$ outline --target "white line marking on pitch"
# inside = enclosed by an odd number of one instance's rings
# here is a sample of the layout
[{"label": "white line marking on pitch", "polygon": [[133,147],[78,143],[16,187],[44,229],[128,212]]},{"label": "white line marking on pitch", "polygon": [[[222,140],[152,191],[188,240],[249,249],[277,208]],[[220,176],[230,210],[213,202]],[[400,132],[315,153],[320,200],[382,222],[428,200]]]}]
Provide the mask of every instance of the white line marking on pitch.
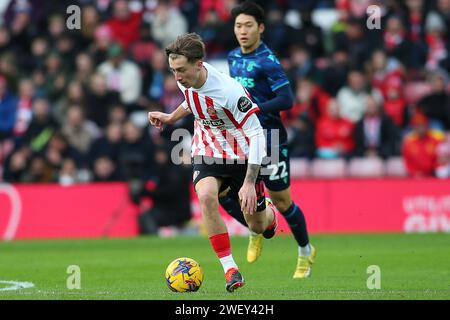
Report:
[{"label": "white line marking on pitch", "polygon": [[4,233],[3,239],[8,241],[13,240],[19,225],[21,217],[22,211],[22,204],[20,195],[15,187],[9,184],[0,183],[0,193],[3,193],[9,196],[12,206],[8,224]]},{"label": "white line marking on pitch", "polygon": [[18,290],[23,289],[30,288],[34,287],[34,284],[30,282],[26,282],[10,281],[6,281],[0,280],[0,284],[3,284],[10,285],[4,288],[0,288],[0,291],[7,291]]}]

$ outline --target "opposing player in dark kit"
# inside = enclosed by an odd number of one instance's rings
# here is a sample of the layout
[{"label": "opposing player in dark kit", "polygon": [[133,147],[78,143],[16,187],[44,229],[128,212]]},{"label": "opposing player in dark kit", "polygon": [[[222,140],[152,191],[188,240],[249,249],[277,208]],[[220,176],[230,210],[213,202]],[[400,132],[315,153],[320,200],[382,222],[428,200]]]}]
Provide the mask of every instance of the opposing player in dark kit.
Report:
[{"label": "opposing player in dark kit", "polygon": [[[287,221],[298,244],[298,258],[294,278],[305,278],[310,276],[312,267],[316,254],[316,249],[310,244],[304,214],[297,204],[292,201],[290,187],[289,157],[287,145],[287,134],[280,117],[280,111],[291,108],[293,103],[292,94],[288,80],[277,58],[261,39],[261,35],[264,31],[264,10],[252,1],[246,1],[232,10],[232,16],[234,20],[234,32],[240,46],[229,53],[228,59],[230,75],[241,83],[250,94],[252,99],[260,109],[258,116],[264,129],[267,129],[267,150],[272,150],[271,142],[273,134],[277,131],[279,138],[279,146],[273,145],[278,153],[278,162],[265,165],[266,170],[271,171],[271,175],[262,175],[264,183],[268,190],[270,199]],[[248,262],[254,262],[261,255],[263,235],[251,233],[248,247],[247,258]],[[221,196],[220,203],[227,212],[245,225],[238,202],[227,196]]]}]

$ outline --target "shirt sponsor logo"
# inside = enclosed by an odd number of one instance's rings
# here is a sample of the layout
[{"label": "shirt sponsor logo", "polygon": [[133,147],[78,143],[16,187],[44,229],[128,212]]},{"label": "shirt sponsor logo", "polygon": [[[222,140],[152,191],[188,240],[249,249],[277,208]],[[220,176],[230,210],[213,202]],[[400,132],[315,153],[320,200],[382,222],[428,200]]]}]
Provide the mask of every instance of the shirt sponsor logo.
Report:
[{"label": "shirt sponsor logo", "polygon": [[221,119],[212,120],[206,119],[199,119],[199,120],[203,126],[212,126],[217,127],[225,125],[224,121]]}]

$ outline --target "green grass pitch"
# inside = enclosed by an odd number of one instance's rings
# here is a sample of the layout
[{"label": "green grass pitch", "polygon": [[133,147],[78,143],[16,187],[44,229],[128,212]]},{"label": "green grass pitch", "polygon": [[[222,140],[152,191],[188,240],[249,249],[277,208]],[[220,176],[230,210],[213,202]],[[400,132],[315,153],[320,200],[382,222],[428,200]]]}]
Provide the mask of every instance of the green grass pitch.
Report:
[{"label": "green grass pitch", "polygon": [[[246,280],[246,286],[231,294],[225,291],[223,271],[207,239],[202,237],[187,237],[169,238],[143,237],[135,239],[71,240],[45,241],[17,241],[0,243],[0,281],[17,281],[32,282],[35,286],[31,288],[9,291],[5,291],[6,285],[0,283],[0,299],[195,299],[241,300],[250,299],[445,299],[450,299],[450,234],[360,234],[354,235],[312,235],[311,240],[318,250],[318,254],[311,278],[304,280],[291,279],[296,263],[296,245],[294,239],[288,236],[278,236],[271,240],[265,240],[261,258],[255,264],[248,264],[245,259],[247,242],[246,237],[232,237],[233,256]],[[205,280],[199,291],[194,293],[173,293],[167,288],[163,277],[166,266],[176,257],[190,256],[201,264],[205,272]],[[66,286],[68,265],[78,265],[81,270],[81,289],[68,290]],[[367,268],[372,265],[380,266],[381,273],[381,289],[368,290],[367,285]]]}]

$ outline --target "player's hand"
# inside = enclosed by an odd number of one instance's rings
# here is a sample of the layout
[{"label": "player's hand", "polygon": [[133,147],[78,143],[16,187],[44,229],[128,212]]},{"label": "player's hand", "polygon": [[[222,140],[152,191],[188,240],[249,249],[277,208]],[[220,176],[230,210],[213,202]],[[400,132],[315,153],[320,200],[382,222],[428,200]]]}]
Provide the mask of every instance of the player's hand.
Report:
[{"label": "player's hand", "polygon": [[248,183],[244,183],[240,190],[238,194],[241,202],[241,209],[244,214],[248,214],[252,215],[256,210],[256,206],[257,198],[256,194],[255,185],[253,184]]},{"label": "player's hand", "polygon": [[157,129],[161,130],[163,129],[163,125],[166,124],[170,123],[170,115],[166,113],[156,111],[154,112],[149,112],[148,115],[148,119],[151,125],[155,126]]}]

